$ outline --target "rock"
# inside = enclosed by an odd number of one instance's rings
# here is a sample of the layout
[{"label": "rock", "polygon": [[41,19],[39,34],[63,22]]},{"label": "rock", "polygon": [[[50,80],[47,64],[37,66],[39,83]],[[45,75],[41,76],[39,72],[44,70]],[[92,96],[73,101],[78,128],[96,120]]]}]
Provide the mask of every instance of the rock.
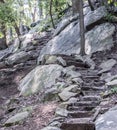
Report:
[{"label": "rock", "polygon": [[112,108],[104,114],[100,116],[99,116],[95,123],[96,123],[96,130],[116,130],[117,128],[117,106],[113,108]]},{"label": "rock", "polygon": [[60,57],[57,57],[57,59],[60,64],[60,65],[65,66],[67,65],[66,61],[62,59],[64,58]]},{"label": "rock", "polygon": [[89,67],[90,65],[90,69],[95,69],[95,65],[96,66],[94,61],[89,57],[91,56],[85,56],[85,60],[84,60],[86,64],[88,64]]},{"label": "rock", "polygon": [[49,126],[56,127],[60,127],[61,125],[62,124],[58,121],[54,121],[50,123]]},{"label": "rock", "polygon": [[67,117],[68,113],[67,109],[68,103],[69,102],[64,102],[60,104],[57,108],[55,112],[55,115],[58,116]]},{"label": "rock", "polygon": [[80,93],[81,91],[81,90],[78,85],[71,85],[67,87],[62,91],[67,91],[76,93]]},{"label": "rock", "polygon": [[72,85],[70,86],[65,88],[62,92],[58,94],[61,100],[66,101],[70,99],[70,98],[75,96],[79,93],[81,92],[80,87],[79,89],[77,85]]},{"label": "rock", "polygon": [[109,82],[106,83],[106,85],[111,86],[117,85],[117,79],[113,80]]},{"label": "rock", "polygon": [[71,81],[76,84],[78,84],[78,85],[83,83],[83,80],[80,78],[72,78]]},{"label": "rock", "polygon": [[51,26],[49,22],[48,24],[45,20],[41,20],[39,25],[38,23],[35,27],[31,28],[32,29],[28,32],[31,34],[34,34],[35,32],[38,33],[46,31],[48,31],[48,30]]},{"label": "rock", "polygon": [[62,57],[53,56],[49,56],[45,63],[46,64],[57,64],[57,63],[63,66],[66,66],[66,62],[64,61]]},{"label": "rock", "polygon": [[34,112],[32,111],[38,106],[34,105],[36,106],[32,106],[24,107],[23,106],[22,111],[26,111],[30,113]]},{"label": "rock", "polygon": [[[89,30],[86,34],[86,45],[85,43],[86,49],[86,53],[89,54],[93,53],[94,52],[101,51],[109,49],[112,49],[110,48],[114,45],[113,44],[112,36],[115,29],[115,28],[112,24],[106,23],[102,24],[101,24],[95,27],[90,31]],[[98,38],[97,36],[98,34]],[[104,34],[106,35],[103,35]]]},{"label": "rock", "polygon": [[[91,25],[96,22],[100,20],[105,16],[106,16],[107,12],[106,8],[105,7],[101,7],[94,11],[94,12],[89,9],[91,8],[87,7],[85,9],[84,7],[85,16],[86,14],[85,19],[85,26]],[[77,20],[79,16],[77,15],[74,16],[66,19],[65,19],[62,21],[61,22],[58,26],[56,30],[55,31],[53,36],[56,36],[57,35],[63,30],[72,22]]]},{"label": "rock", "polygon": [[81,90],[78,85],[71,85],[62,90],[62,92],[58,94],[60,98],[62,101],[66,101],[70,99],[70,98],[75,96],[81,92]]},{"label": "rock", "polygon": [[13,47],[13,52],[16,52],[20,49],[21,43],[19,38],[17,38],[14,40]]},{"label": "rock", "polygon": [[66,67],[66,70],[68,70],[71,71],[69,70],[75,71],[76,67],[74,65],[70,65],[72,66]]},{"label": "rock", "polygon": [[56,64],[57,62],[57,57],[55,56],[48,56],[48,59],[46,59],[45,64]]},{"label": "rock", "polygon": [[15,53],[10,56],[7,58],[6,57],[5,63],[9,65],[11,65],[25,62],[28,60],[30,60],[28,59],[32,56],[30,54],[24,51],[20,51],[22,52]]},{"label": "rock", "polygon": [[66,87],[69,86],[64,82],[57,82],[54,86],[59,90],[61,90]]},{"label": "rock", "polygon": [[98,23],[100,21],[107,15],[107,11],[105,7],[103,6],[104,7],[100,7],[93,11],[91,11],[86,15],[84,19],[84,23],[87,29],[88,29],[96,24],[96,21]]},{"label": "rock", "polygon": [[40,130],[61,130],[61,129],[57,127],[48,126],[42,129]]},{"label": "rock", "polygon": [[[33,41],[32,41],[34,37],[35,36],[29,36],[31,37],[26,36],[26,37],[21,43],[21,49],[27,48],[29,46],[33,45]],[[28,35],[28,34],[27,33],[27,35]]]},{"label": "rock", "polygon": [[22,36],[21,35],[19,39],[17,39],[19,38],[15,39],[14,43],[13,47],[14,45],[14,52],[16,52],[20,49],[28,48],[26,47],[29,46],[33,45],[34,39],[34,38],[38,38],[38,34],[34,32],[33,34],[28,33]]},{"label": "rock", "polygon": [[109,78],[112,77],[111,73],[109,72],[107,73],[102,73],[101,78],[100,76],[100,80],[105,80],[105,82],[109,82],[110,81]]},{"label": "rock", "polygon": [[52,101],[57,99],[58,97],[59,90],[56,88],[51,88],[47,90],[44,95],[43,101]]},{"label": "rock", "polygon": [[56,81],[56,79],[60,77],[62,70],[63,72],[63,67],[62,67],[59,65],[42,65],[44,66],[39,66],[37,67],[28,74],[25,78],[21,80],[19,87],[19,90],[22,92],[19,94],[27,96],[25,95],[28,95],[33,94],[39,92],[45,91],[45,88],[51,88],[53,84],[54,85]]},{"label": "rock", "polygon": [[28,117],[29,113],[30,112],[25,111],[25,112],[18,113],[10,118],[5,122],[5,126],[9,126],[10,125],[19,123],[19,122]]},{"label": "rock", "polygon": [[108,71],[112,69],[113,66],[117,63],[116,60],[112,59],[109,60],[104,62],[99,66],[102,70],[101,70],[97,73],[100,74]]},{"label": "rock", "polygon": [[[71,23],[70,18],[62,20],[60,24],[59,24],[57,28],[54,32],[53,36],[56,36],[57,35],[63,30]],[[78,18],[78,17],[79,16],[75,17]]]},{"label": "rock", "polygon": [[89,66],[91,68],[89,69],[94,69],[95,67],[95,62],[92,60],[90,55],[84,55],[86,56],[76,55],[78,54],[74,55],[76,60],[80,61]]},{"label": "rock", "polygon": [[105,77],[105,80],[107,83],[116,79],[117,79],[117,75],[113,75],[112,77],[111,73],[106,79]]},{"label": "rock", "polygon": [[38,62],[39,65],[39,62],[41,62],[42,65],[47,64],[45,65],[52,64],[58,64],[64,66],[66,66],[66,62],[65,59],[64,61],[62,57],[58,57],[53,55],[46,55],[41,59],[43,60],[39,61]]},{"label": "rock", "polygon": [[[48,54],[63,54],[67,55],[74,54],[79,54],[80,50],[80,37],[79,26],[78,24],[74,25],[76,23],[71,23],[70,25],[57,36],[55,37],[47,43],[47,44],[42,50],[40,54],[40,56],[38,60],[40,60],[43,55]],[[94,28],[90,31],[89,31],[85,34],[86,42],[86,53],[89,54],[97,51],[101,51],[104,50],[109,49],[113,46],[113,42],[112,35],[114,32],[115,28],[112,24],[106,23],[99,25]],[[101,35],[106,34],[103,36]],[[98,34],[98,39],[97,37]],[[71,31],[72,29],[72,33]]]},{"label": "rock", "polygon": [[74,71],[70,68],[66,68],[64,71],[64,72],[67,78],[68,77],[73,78],[77,78],[81,76],[82,75],[78,72]]},{"label": "rock", "polygon": [[[115,29],[115,28],[112,24],[108,23],[104,23],[99,25],[99,24],[100,23],[96,24],[97,21],[100,21],[100,19],[104,18],[106,14],[106,9],[105,11],[104,7],[101,7],[94,11],[90,11],[85,17],[85,27],[86,27],[90,28],[92,25],[92,28],[88,30],[91,30],[85,33],[86,43],[86,53],[89,54],[93,52],[100,51],[104,50],[109,49],[113,46],[113,41],[112,34],[114,33]],[[73,21],[75,22],[71,22],[60,34],[56,36],[51,40],[48,42],[46,46],[42,49],[40,57],[39,56],[38,60],[41,59],[42,56],[46,54],[64,54],[68,55],[73,54],[79,54],[80,50],[80,33],[79,22],[77,21]],[[103,35],[104,34],[106,35]]]},{"label": "rock", "polygon": [[68,102],[69,103],[75,103],[79,100],[77,98],[73,97],[69,99]]},{"label": "rock", "polygon": [[3,67],[7,67],[6,66],[4,62],[0,62],[0,69],[5,68]]},{"label": "rock", "polygon": [[59,108],[59,106],[56,110],[55,114],[58,116],[67,117],[68,113],[69,112],[65,109],[63,108]]},{"label": "rock", "polygon": [[59,96],[62,101],[66,101],[70,99],[71,97],[75,97],[77,94],[78,93],[75,93],[67,91],[61,91],[63,92],[59,93]]},{"label": "rock", "polygon": [[0,53],[0,61],[4,61],[2,60],[12,54],[13,48],[11,45],[10,47],[4,50],[1,50]]}]

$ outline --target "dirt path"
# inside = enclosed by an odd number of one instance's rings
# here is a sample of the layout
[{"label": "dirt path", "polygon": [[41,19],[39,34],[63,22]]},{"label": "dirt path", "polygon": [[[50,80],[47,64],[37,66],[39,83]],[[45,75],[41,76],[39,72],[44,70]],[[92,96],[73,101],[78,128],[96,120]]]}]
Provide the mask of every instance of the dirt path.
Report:
[{"label": "dirt path", "polygon": [[0,104],[2,104],[3,103],[13,95],[17,94],[18,92],[18,88],[17,90],[20,81],[23,77],[33,69],[37,64],[37,58],[42,48],[45,46],[49,39],[51,39],[51,33],[48,33],[47,36],[45,36],[39,39],[37,39],[38,43],[39,44],[37,44],[30,50],[29,50],[33,55],[33,57],[24,63],[22,64],[23,63],[16,65],[7,67],[0,69]]}]

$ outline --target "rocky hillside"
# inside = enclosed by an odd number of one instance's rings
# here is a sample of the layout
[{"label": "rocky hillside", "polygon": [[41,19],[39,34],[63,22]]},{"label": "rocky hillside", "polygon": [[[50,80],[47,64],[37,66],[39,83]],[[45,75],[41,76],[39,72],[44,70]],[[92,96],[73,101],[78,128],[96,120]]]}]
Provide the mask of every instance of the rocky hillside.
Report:
[{"label": "rocky hillside", "polygon": [[84,7],[85,17],[85,27],[86,49],[87,55],[82,57],[79,55],[80,45],[80,37],[79,20],[78,16],[70,17],[61,21],[58,25],[57,29],[51,32],[41,33],[40,35],[35,33],[29,33],[21,37],[20,40],[16,39],[15,44],[4,50],[0,51],[0,114],[0,130],[72,130],[116,130],[117,118],[116,116],[117,112],[116,100],[117,86],[117,52],[116,37],[117,39],[116,23],[111,23],[106,20],[107,12],[106,7],[100,7],[91,12],[89,7]]}]

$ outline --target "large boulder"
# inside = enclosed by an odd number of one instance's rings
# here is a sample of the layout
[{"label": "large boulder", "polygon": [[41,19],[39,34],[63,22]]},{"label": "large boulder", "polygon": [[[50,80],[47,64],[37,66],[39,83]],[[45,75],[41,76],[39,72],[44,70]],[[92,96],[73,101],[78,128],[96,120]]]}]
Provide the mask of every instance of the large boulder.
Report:
[{"label": "large boulder", "polygon": [[13,46],[10,46],[10,47],[4,50],[1,50],[0,53],[0,61],[4,61],[2,60],[12,54],[13,50]]},{"label": "large boulder", "polygon": [[7,63],[5,64],[11,65],[21,63],[23,63],[28,60],[31,56],[31,54],[27,52],[23,51],[17,53],[15,53],[10,56],[7,58],[6,58],[5,62]]},{"label": "large boulder", "polygon": [[25,112],[18,113],[10,118],[5,122],[5,126],[7,126],[11,125],[16,124],[23,120],[29,116],[29,112],[27,111],[23,111]]},{"label": "large boulder", "polygon": [[[109,23],[103,23],[102,20],[106,15],[107,13],[105,8],[103,7],[101,7],[94,11],[88,11],[90,12],[85,15],[85,28],[88,28],[88,32],[87,29],[85,34],[86,42],[86,53],[89,54],[93,52],[94,52],[106,49],[111,49],[109,48],[113,46],[113,41],[112,34],[114,33],[115,29],[114,25],[113,25]],[[39,59],[43,56],[41,55],[50,54],[64,54],[68,55],[73,54],[79,54],[80,50],[80,35],[79,20],[74,20],[76,21],[71,20],[73,21],[69,24],[60,32],[60,29],[58,29],[58,33],[56,30],[55,34],[56,36],[51,40],[48,43],[43,49],[39,58]],[[62,27],[63,29],[63,26]]]},{"label": "large boulder", "polygon": [[33,70],[23,79],[22,79],[20,84],[19,89],[21,92],[20,94],[25,96],[39,92],[42,92],[46,90],[44,89],[50,88],[56,83],[56,79],[59,78],[63,69],[63,67],[59,65],[55,64],[56,65],[47,65],[39,66],[37,67]]},{"label": "large boulder", "polygon": [[100,74],[111,70],[113,66],[117,63],[116,60],[112,59],[111,59],[109,60],[108,60],[100,64],[100,66],[98,66],[102,69],[98,72]]},{"label": "large boulder", "polygon": [[115,108],[112,108],[104,114],[99,117],[96,121],[96,130],[117,130],[117,106],[113,107]]}]

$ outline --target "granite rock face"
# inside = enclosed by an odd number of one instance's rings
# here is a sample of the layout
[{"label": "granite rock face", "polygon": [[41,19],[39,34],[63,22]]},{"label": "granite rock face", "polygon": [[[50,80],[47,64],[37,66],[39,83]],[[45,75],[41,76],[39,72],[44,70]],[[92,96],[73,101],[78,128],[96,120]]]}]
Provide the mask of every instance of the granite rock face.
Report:
[{"label": "granite rock face", "polygon": [[22,92],[19,94],[27,96],[28,95],[30,95],[36,93],[40,91],[40,92],[45,90],[45,88],[49,88],[53,85],[55,84],[57,78],[59,78],[63,69],[63,67],[59,65],[42,65],[44,66],[39,66],[37,67],[33,70],[27,75],[26,74],[26,78],[25,76],[23,80],[22,78],[19,88],[19,90]]},{"label": "granite rock face", "polygon": [[117,106],[113,107],[115,108],[112,108],[104,114],[99,117],[96,121],[96,130],[116,130],[117,128]]},{"label": "granite rock face", "polygon": [[[89,54],[93,52],[100,51],[104,50],[109,49],[113,46],[113,41],[112,34],[114,33],[115,29],[115,28],[112,24],[104,22],[103,19],[106,16],[107,12],[105,8],[103,7],[101,7],[94,11],[88,11],[90,12],[86,14],[84,19],[85,23],[86,33],[85,32],[86,46],[86,53]],[[79,19],[74,19],[76,20],[70,19],[67,20],[70,22],[65,21],[64,25],[62,26],[61,24],[60,26],[63,30],[61,32],[59,26],[55,31],[55,35],[52,40],[50,40],[47,44],[42,50],[40,55],[38,59],[39,60],[41,59],[43,55],[48,54],[64,54],[68,55],[73,54],[79,54],[80,50],[80,36]],[[66,27],[63,27],[64,26]]]}]

